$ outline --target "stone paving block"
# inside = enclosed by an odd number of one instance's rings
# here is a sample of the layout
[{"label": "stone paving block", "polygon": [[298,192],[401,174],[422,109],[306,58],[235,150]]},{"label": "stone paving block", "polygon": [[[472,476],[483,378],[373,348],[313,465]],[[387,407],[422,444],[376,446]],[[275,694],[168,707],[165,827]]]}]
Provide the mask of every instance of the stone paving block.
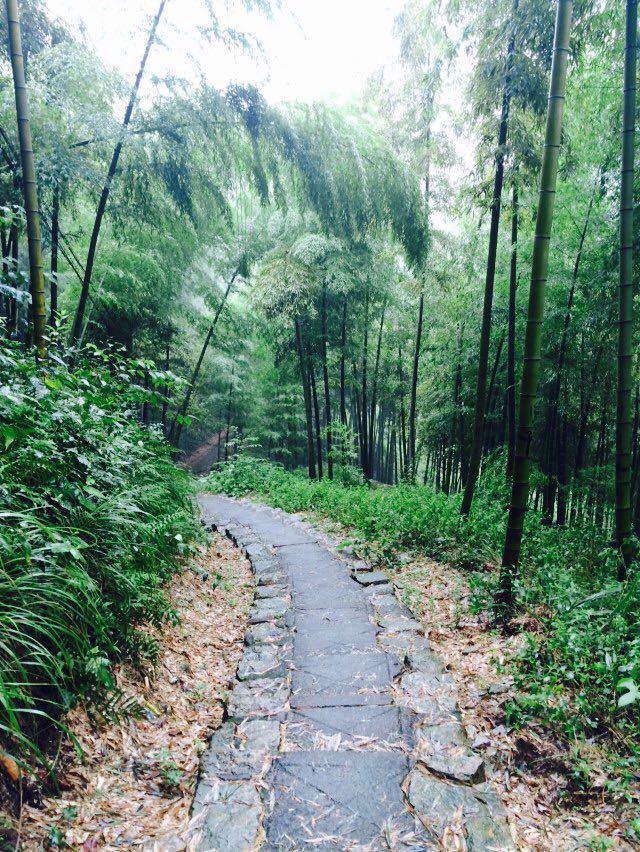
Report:
[{"label": "stone paving block", "polygon": [[245,780],[262,775],[269,759],[267,751],[252,751],[232,747],[221,751],[208,751],[203,754],[200,766],[200,776],[203,781],[210,784],[217,779],[222,781]]},{"label": "stone paving block", "polygon": [[360,571],[354,570],[350,574],[356,582],[363,586],[371,586],[388,584],[388,578],[387,574],[381,571]]},{"label": "stone paving block", "polygon": [[280,569],[270,569],[260,573],[256,572],[254,574],[257,587],[258,586],[286,585],[287,579],[286,575]]},{"label": "stone paving block", "polygon": [[431,725],[418,725],[415,732],[416,740],[415,757],[432,772],[465,783],[478,783],[485,780],[485,769],[484,760],[470,748],[464,729],[459,722],[454,721]]},{"label": "stone paving block", "polygon": [[230,717],[240,719],[253,716],[272,716],[284,712],[288,703],[289,687],[285,679],[259,679],[237,683],[232,692],[228,707],[228,713]]},{"label": "stone paving block", "polygon": [[385,654],[376,650],[367,653],[355,654],[341,654],[337,665],[336,658],[330,655],[310,655],[303,661],[299,654],[294,653],[296,668],[293,674],[292,688],[295,693],[315,694],[322,693],[352,694],[364,690],[390,688],[390,673],[388,660]]},{"label": "stone paving block", "polygon": [[366,619],[353,618],[349,610],[339,612],[309,611],[295,614],[295,644],[296,652],[305,653],[347,653],[358,650],[369,651],[375,648],[376,627]]},{"label": "stone paving block", "polygon": [[395,633],[417,631],[421,630],[418,622],[411,618],[400,616],[389,615],[391,616],[383,616],[377,619],[379,625],[382,629],[391,633]]},{"label": "stone paving block", "polygon": [[399,701],[424,717],[422,721],[426,724],[434,724],[452,720],[458,717],[457,700],[457,693],[453,682],[449,675],[431,674],[423,672],[408,672],[401,677],[399,686],[400,690]]},{"label": "stone paving block", "polygon": [[236,739],[239,747],[254,752],[268,752],[273,754],[278,751],[281,735],[281,725],[278,720],[256,718],[254,719],[246,719],[238,725],[236,732]]},{"label": "stone paving block", "polygon": [[455,819],[461,820],[464,826],[465,838],[469,852],[496,852],[516,849],[505,818],[503,806],[496,793],[485,785],[478,787],[451,784],[424,774],[418,770],[413,770],[407,780],[406,786],[408,798],[422,822],[437,840],[441,839],[446,827]]},{"label": "stone paving block", "polygon": [[254,784],[247,782],[222,782],[210,788],[200,804],[202,812],[202,823],[198,838],[194,846],[197,852],[239,852],[253,849],[259,836],[262,809],[260,799]]},{"label": "stone paving block", "polygon": [[268,585],[256,586],[255,591],[255,597],[258,599],[264,599],[276,597],[283,597],[287,595],[288,591],[286,586],[281,584]]},{"label": "stone paving block", "polygon": [[395,656],[399,660],[404,663],[410,650],[415,647],[419,647],[421,642],[428,643],[428,640],[415,632],[402,632],[395,634],[384,632],[378,634],[378,644],[380,648]]},{"label": "stone paving block", "polygon": [[255,601],[249,614],[249,624],[253,625],[267,622],[271,622],[283,618],[290,605],[288,599],[273,597],[275,598],[259,599]]},{"label": "stone paving block", "polygon": [[269,623],[265,622],[254,625],[250,625],[247,629],[245,635],[245,644],[250,646],[262,644],[280,644],[286,642],[290,637],[290,631],[273,623]]},{"label": "stone paving block", "polygon": [[353,584],[346,578],[335,583],[324,583],[320,586],[316,583],[306,582],[302,584],[294,582],[293,588],[296,602],[296,610],[302,611],[315,610],[360,610],[365,616],[367,612],[367,601],[358,588],[354,588]]},{"label": "stone paving block", "polygon": [[283,645],[263,644],[252,646],[246,646],[237,671],[237,676],[240,681],[254,680],[264,678],[283,677],[288,667],[288,662],[291,657],[291,652],[285,652]]},{"label": "stone paving block", "polygon": [[[275,793],[274,808],[266,823],[267,849],[288,850],[314,847],[313,838],[332,837],[339,839],[331,848],[346,849],[360,845],[381,843],[385,823],[396,830],[400,836],[415,833],[415,823],[405,807],[400,786],[408,770],[407,757],[393,753],[356,751],[340,752],[311,752],[287,752],[274,761],[267,778]],[[373,845],[373,849],[385,847]]]},{"label": "stone paving block", "polygon": [[371,602],[377,617],[404,619],[412,620],[412,615],[409,609],[399,602],[395,596],[387,595],[382,596],[374,596]]},{"label": "stone paving block", "polygon": [[368,705],[347,707],[343,706],[327,708],[308,708],[291,711],[284,725],[284,736],[289,749],[311,750],[315,748],[333,750],[349,748],[365,749],[372,748],[383,750],[406,749],[411,737],[411,722],[397,706],[387,704],[382,706]]}]

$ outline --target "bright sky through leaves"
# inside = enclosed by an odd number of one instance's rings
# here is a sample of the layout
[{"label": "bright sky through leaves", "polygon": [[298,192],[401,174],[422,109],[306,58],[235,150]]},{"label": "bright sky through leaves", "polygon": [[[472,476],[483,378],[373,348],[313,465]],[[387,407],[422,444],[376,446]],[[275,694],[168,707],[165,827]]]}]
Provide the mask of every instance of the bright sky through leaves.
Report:
[{"label": "bright sky through leaves", "polygon": [[[219,45],[205,46],[194,37],[194,31],[206,20],[203,0],[174,0],[169,4],[160,35],[166,49],[152,55],[152,71],[157,74],[172,73],[181,76],[198,76],[198,65],[212,84],[223,85],[232,80],[261,84],[268,98],[274,100],[310,100],[334,98],[344,101],[361,92],[368,77],[382,65],[393,59],[396,49],[392,23],[401,6],[400,0],[287,0],[270,21],[258,12],[229,15],[228,21],[261,40],[264,50],[263,58],[231,55]],[[156,0],[143,0],[137,3],[125,3],[120,0],[49,0],[50,11],[72,24],[74,29],[82,22],[87,43],[105,61],[130,77],[135,72],[148,18],[157,6]]]}]

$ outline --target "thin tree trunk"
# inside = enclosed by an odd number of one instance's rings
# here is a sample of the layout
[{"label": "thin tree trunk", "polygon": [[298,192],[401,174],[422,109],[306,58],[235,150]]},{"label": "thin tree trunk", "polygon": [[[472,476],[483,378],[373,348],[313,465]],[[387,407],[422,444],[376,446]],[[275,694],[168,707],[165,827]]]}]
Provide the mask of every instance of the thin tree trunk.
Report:
[{"label": "thin tree trunk", "polygon": [[333,480],[333,475],[332,437],[331,426],[331,406],[327,357],[327,289],[326,280],[323,279],[321,307],[321,351],[325,404],[326,438],[328,479]]},{"label": "thin tree trunk", "polygon": [[507,428],[507,462],[506,473],[507,481],[511,481],[514,467],[516,440],[516,391],[515,386],[516,380],[515,357],[516,307],[517,279],[517,252],[518,230],[519,206],[517,185],[514,180],[512,188],[511,235],[511,248],[508,315],[507,352],[507,383],[506,406]]},{"label": "thin tree trunk", "polygon": [[424,304],[424,290],[421,290],[419,301],[418,316],[413,363],[409,415],[409,431],[407,452],[407,456],[405,460],[405,476],[412,481],[415,479],[416,422],[417,389],[423,324]]},{"label": "thin tree trunk", "polygon": [[[486,414],[491,415],[495,409],[496,387],[496,382],[500,365],[503,350],[508,328],[505,326],[498,343],[488,387],[486,400],[487,402],[486,409]],[[485,437],[483,446],[485,450],[492,450],[493,431],[491,428]]]},{"label": "thin tree trunk", "polygon": [[361,403],[361,443],[362,451],[361,466],[366,479],[370,478],[368,455],[368,431],[367,427],[368,415],[367,376],[368,346],[369,301],[368,288],[365,292],[365,314],[364,335],[362,361],[362,380]]},{"label": "thin tree trunk", "polygon": [[46,308],[45,303],[41,232],[36,177],[31,135],[28,94],[26,86],[19,14],[17,0],[6,0],[9,46],[13,78],[22,171],[22,186],[27,227],[30,276],[31,314],[37,359],[44,362],[47,358],[46,339]]},{"label": "thin tree trunk", "polygon": [[568,430],[567,415],[568,397],[565,383],[565,388],[563,393],[564,401],[564,409],[561,416],[560,432],[558,438],[557,445],[558,449],[557,466],[557,522],[558,526],[564,526],[567,518],[568,482],[567,446]]},{"label": "thin tree trunk", "polygon": [[[150,404],[146,396],[143,403],[142,414],[142,421],[144,425],[149,425],[151,416]],[[149,389],[149,372],[145,367],[144,380],[144,388],[145,394]]]},{"label": "thin tree trunk", "polygon": [[353,361],[352,365],[354,388],[352,396],[353,404],[355,411],[355,418],[354,422],[358,424],[358,440],[359,456],[362,466],[362,460],[364,456],[363,440],[361,424],[361,406],[358,388],[359,383],[355,361]]},{"label": "thin tree trunk", "polygon": [[58,266],[59,232],[60,192],[58,181],[56,182],[53,191],[51,226],[51,248],[50,271],[50,315],[49,322],[51,327],[55,328],[57,324],[58,310]]},{"label": "thin tree trunk", "polygon": [[307,372],[305,369],[301,330],[299,318],[295,316],[296,345],[298,356],[300,373],[304,399],[307,440],[308,462],[308,474],[310,479],[316,479],[316,473],[311,402],[311,398]]},{"label": "thin tree trunk", "polygon": [[572,11],[572,0],[558,0],[548,106],[532,264],[526,337],[525,341],[522,379],[512,493],[503,554],[498,601],[506,618],[512,611],[514,603],[514,584],[520,552],[524,518],[527,507],[534,419],[541,355],[541,335],[544,312],[544,300],[548,271],[549,247],[555,200],[559,152],[561,136]]},{"label": "thin tree trunk", "polygon": [[227,299],[234,282],[240,270],[239,264],[228,283],[211,325],[207,333],[182,403],[172,422],[170,431],[169,440],[178,447],[184,422],[187,415],[191,397],[195,387],[203,361],[220,315]]},{"label": "thin tree trunk", "polygon": [[511,90],[511,73],[515,43],[515,20],[519,0],[513,0],[513,24],[507,51],[497,151],[495,157],[495,173],[491,212],[490,228],[478,365],[472,446],[469,460],[467,477],[461,507],[461,514],[466,517],[470,512],[480,467],[484,439],[487,372],[491,330],[493,297],[504,169],[505,146],[507,139]]},{"label": "thin tree trunk", "polygon": [[225,462],[228,461],[228,452],[231,423],[231,411],[233,388],[233,383],[234,371],[232,368],[232,373],[229,385],[228,398],[225,443]]},{"label": "thin tree trunk", "polygon": [[374,445],[374,421],[377,403],[378,380],[381,350],[382,336],[386,308],[386,304],[383,304],[378,336],[371,397],[370,414],[369,447],[368,453],[369,467],[369,477],[372,477],[373,473],[374,453],[373,455]]},{"label": "thin tree trunk", "polygon": [[[119,138],[114,149],[99,202],[91,235],[79,301],[74,320],[71,337],[72,344],[77,344],[82,331],[85,310],[91,284],[93,270],[99,235],[113,180],[115,176],[127,129],[130,123],[148,58],[167,0],[160,0],[158,10],[153,20],[143,55],[124,115]],[[15,0],[6,1],[15,4]]]},{"label": "thin tree trunk", "polygon": [[551,524],[553,514],[554,496],[557,489],[556,454],[558,442],[558,406],[568,343],[570,322],[581,259],[595,196],[595,187],[589,202],[580,238],[578,249],[575,259],[562,332],[555,380],[552,385],[549,403],[549,419],[547,461],[547,470],[549,481],[546,487],[543,502],[544,507],[543,514],[546,521]]},{"label": "thin tree trunk", "polygon": [[347,303],[346,297],[343,304],[342,328],[341,335],[341,349],[340,372],[340,416],[343,427],[347,427],[346,402],[346,372],[345,368],[346,348]]},{"label": "thin tree trunk", "polygon": [[[169,401],[169,386],[165,384],[163,391],[162,413],[161,418],[163,436],[166,435],[167,419],[167,413]],[[170,364],[170,343],[166,343],[165,361],[164,368],[166,373],[168,373]],[[219,448],[218,450],[218,457],[219,455]]]},{"label": "thin tree trunk", "polygon": [[399,446],[400,458],[400,470],[399,474],[402,479],[406,475],[407,445],[406,420],[403,367],[401,347],[399,348],[398,355],[398,374],[400,390],[400,425],[401,429]]},{"label": "thin tree trunk", "polygon": [[[19,254],[19,236],[17,224],[14,220],[10,228],[11,264],[16,277],[16,287],[18,282]],[[9,327],[9,334],[17,334],[18,324],[18,298],[13,298],[11,305],[11,321]]]},{"label": "thin tree trunk", "polygon": [[317,453],[317,463],[318,479],[322,481],[323,475],[322,442],[321,435],[321,425],[320,414],[314,368],[312,358],[309,351],[307,356],[308,364],[308,369],[310,380],[314,413],[315,417]]},{"label": "thin tree trunk", "polygon": [[451,428],[450,439],[451,469],[453,472],[453,465],[455,453],[455,446],[458,435],[459,425],[459,419],[461,415],[460,409],[460,403],[462,383],[462,323],[458,323],[457,347],[456,362],[454,378],[454,390],[453,399],[454,407]]},{"label": "thin tree trunk", "polygon": [[624,79],[620,217],[619,309],[616,445],[615,509],[616,542],[620,548],[622,557],[618,571],[619,579],[623,580],[633,556],[633,548],[630,537],[632,516],[631,493],[633,315],[633,242],[634,166],[636,88],[637,20],[637,0],[626,0],[626,37]]}]

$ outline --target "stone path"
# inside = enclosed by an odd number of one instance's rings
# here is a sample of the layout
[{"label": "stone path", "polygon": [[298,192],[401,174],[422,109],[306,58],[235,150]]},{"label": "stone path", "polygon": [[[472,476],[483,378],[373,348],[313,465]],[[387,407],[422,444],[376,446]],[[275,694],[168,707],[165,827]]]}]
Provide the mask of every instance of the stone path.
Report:
[{"label": "stone path", "polygon": [[255,575],[256,595],[237,681],[230,695],[225,723],[214,735],[203,759],[194,805],[189,848],[204,850],[383,849],[441,849],[448,836],[453,849],[513,849],[500,801],[484,779],[484,763],[470,749],[458,714],[454,683],[431,652],[410,612],[399,603],[385,575],[339,557],[314,529],[300,519],[266,507],[209,495],[199,496],[204,523],[229,535],[248,555]]}]

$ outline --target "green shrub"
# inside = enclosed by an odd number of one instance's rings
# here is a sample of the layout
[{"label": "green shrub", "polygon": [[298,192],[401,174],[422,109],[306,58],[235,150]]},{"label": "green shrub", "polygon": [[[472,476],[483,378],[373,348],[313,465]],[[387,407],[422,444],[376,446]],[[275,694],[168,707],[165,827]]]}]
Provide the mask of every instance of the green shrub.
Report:
[{"label": "green shrub", "polygon": [[[511,721],[523,724],[530,717],[545,718],[564,729],[568,736],[591,736],[613,727],[632,743],[640,732],[638,702],[618,708],[619,682],[627,678],[640,683],[640,573],[635,566],[623,588],[616,583],[617,554],[595,528],[581,524],[567,529],[543,526],[539,514],[531,510],[527,515],[518,591],[521,610],[533,615],[533,624],[515,668],[518,687],[532,697],[509,709]],[[398,552],[413,549],[468,570],[475,606],[490,606],[497,572],[484,569],[499,564],[508,498],[501,465],[490,466],[484,475],[469,520],[459,518],[460,495],[448,496],[427,487],[403,484],[393,487],[344,486],[338,482],[313,481],[260,459],[241,456],[211,473],[206,487],[235,496],[254,493],[271,504],[291,512],[313,510],[351,527],[366,547],[391,566]]]},{"label": "green shrub", "polygon": [[167,445],[156,431],[140,427],[136,416],[146,391],[140,386],[138,365],[127,366],[113,354],[94,350],[78,359],[72,373],[55,356],[42,374],[19,348],[3,342],[0,350],[0,724],[5,739],[16,754],[37,749],[37,736],[81,696],[98,702],[113,694],[111,662],[154,652],[147,639],[135,626],[143,621],[156,624],[173,615],[162,588],[195,531],[189,477],[173,465]]}]

